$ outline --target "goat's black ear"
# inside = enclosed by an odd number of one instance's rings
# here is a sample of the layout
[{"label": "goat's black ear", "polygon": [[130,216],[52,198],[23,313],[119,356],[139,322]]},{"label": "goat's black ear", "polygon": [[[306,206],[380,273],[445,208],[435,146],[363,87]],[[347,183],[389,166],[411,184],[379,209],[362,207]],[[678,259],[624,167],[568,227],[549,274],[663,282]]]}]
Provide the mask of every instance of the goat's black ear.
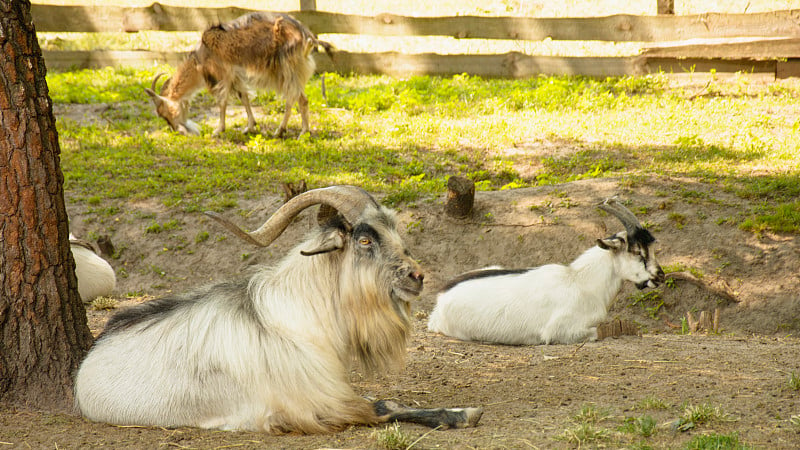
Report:
[{"label": "goat's black ear", "polygon": [[337,229],[328,233],[317,247],[309,250],[302,250],[300,253],[304,256],[310,256],[340,250],[344,245],[344,238],[342,232]]}]

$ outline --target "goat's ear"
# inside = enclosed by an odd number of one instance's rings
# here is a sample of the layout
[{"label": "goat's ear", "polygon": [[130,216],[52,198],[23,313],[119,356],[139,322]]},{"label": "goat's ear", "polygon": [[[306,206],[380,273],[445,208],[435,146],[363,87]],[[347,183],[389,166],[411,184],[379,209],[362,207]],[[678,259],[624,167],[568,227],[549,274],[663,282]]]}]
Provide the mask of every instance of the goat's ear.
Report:
[{"label": "goat's ear", "polygon": [[617,251],[626,248],[626,243],[625,238],[617,235],[611,237],[603,239],[597,239],[597,245],[602,249],[606,250]]},{"label": "goat's ear", "polygon": [[344,247],[344,237],[341,230],[335,229],[329,232],[323,239],[321,243],[317,247],[310,250],[302,250],[300,253],[304,256],[310,256],[335,251]]},{"label": "goat's ear", "polygon": [[144,88],[145,92],[151,97],[153,101],[156,105],[157,106],[164,102],[163,101],[163,100],[156,92],[149,88]]}]

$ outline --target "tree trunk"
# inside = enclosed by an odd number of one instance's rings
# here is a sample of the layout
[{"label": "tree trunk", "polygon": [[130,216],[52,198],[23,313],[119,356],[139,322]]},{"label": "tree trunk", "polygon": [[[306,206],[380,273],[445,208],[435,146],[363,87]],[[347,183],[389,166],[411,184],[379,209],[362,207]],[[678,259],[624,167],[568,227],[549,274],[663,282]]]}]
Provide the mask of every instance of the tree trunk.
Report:
[{"label": "tree trunk", "polygon": [[72,375],[92,341],[84,308],[78,294],[73,260],[68,243],[68,222],[63,195],[63,177],[59,165],[60,150],[51,103],[45,78],[46,71],[32,23],[29,0],[0,0],[0,44],[2,48],[0,81],[0,401],[8,404],[48,410],[65,411],[72,407]]}]

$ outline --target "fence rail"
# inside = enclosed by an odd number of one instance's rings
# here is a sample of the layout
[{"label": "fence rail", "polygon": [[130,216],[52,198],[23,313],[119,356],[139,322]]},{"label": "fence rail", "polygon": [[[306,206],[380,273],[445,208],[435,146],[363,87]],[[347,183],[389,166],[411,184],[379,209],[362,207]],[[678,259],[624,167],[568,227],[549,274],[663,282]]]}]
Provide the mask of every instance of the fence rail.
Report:
[{"label": "fence rail", "polygon": [[[373,17],[316,11],[290,12],[317,34],[352,34],[386,36],[445,36],[463,39],[543,40],[637,42],[655,43],[654,47],[635,57],[555,57],[527,55],[515,52],[490,55],[459,55],[338,52],[334,61],[324,57],[318,57],[319,70],[348,73],[427,74],[445,75],[463,72],[492,77],[525,77],[538,74],[579,74],[597,76],[640,74],[659,70],[678,72],[689,70],[745,71],[768,72],[785,76],[793,75],[800,52],[800,9],[748,14],[728,14],[712,13],[682,16],[650,16],[620,15],[578,18],[484,17],[475,16],[417,17],[382,14]],[[171,31],[200,31],[212,25],[231,20],[252,10],[237,8],[190,8],[155,4],[145,7],[32,5],[31,12],[38,32],[134,32],[148,30]],[[184,55],[177,53],[142,51],[44,51],[44,57],[49,67],[57,69],[111,65],[141,66],[156,63],[175,64]],[[663,46],[664,41],[696,40],[688,44]]]}]

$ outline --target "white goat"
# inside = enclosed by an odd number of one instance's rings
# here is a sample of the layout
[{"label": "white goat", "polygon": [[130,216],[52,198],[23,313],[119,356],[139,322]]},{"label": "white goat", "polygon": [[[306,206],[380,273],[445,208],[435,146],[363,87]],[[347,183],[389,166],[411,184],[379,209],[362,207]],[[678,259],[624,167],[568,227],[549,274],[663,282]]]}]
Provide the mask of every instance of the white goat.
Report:
[{"label": "white goat", "polygon": [[665,277],[650,246],[655,240],[651,233],[642,227],[634,215],[614,199],[608,199],[598,207],[616,217],[624,224],[626,231],[596,241],[597,245],[588,250],[567,266],[555,264],[520,270],[489,268],[466,273],[447,283],[438,296],[436,305],[429,319],[427,329],[464,340],[518,345],[529,344],[575,343],[597,339],[597,324],[606,317],[609,306],[619,291],[624,280],[633,281],[640,289],[657,286]]},{"label": "white goat", "polygon": [[235,94],[241,101],[247,113],[248,123],[245,132],[255,132],[257,126],[249,101],[248,88],[271,89],[282,95],[286,102],[284,117],[275,135],[281,138],[286,131],[292,108],[296,103],[302,120],[301,134],[309,132],[308,101],[304,91],[305,85],[315,71],[315,63],[311,55],[312,51],[321,45],[328,54],[333,50],[329,43],[319,40],[308,28],[288,14],[261,12],[255,12],[243,16],[231,22],[212,27],[203,33],[201,41],[188,57],[178,68],[174,76],[165,82],[160,93],[156,94],[156,82],[162,74],[158,74],[153,80],[151,89],[144,89],[155,104],[157,114],[166,120],[172,129],[183,134],[199,134],[199,127],[188,118],[188,101],[204,84],[216,99],[219,107],[219,123],[214,133],[215,137],[224,131],[227,102],[230,94]]},{"label": "white goat", "polygon": [[85,302],[89,302],[98,297],[110,295],[116,286],[115,272],[108,262],[96,254],[92,246],[87,242],[77,239],[70,233],[70,247],[76,267],[75,271],[78,284],[78,290],[82,300]]},{"label": "white goat", "polygon": [[404,420],[442,428],[472,426],[480,419],[481,408],[416,410],[385,401],[371,402],[355,394],[349,383],[351,362],[356,359],[368,370],[381,370],[403,362],[410,325],[410,303],[423,289],[423,273],[409,254],[396,229],[395,215],[358,187],[341,186],[308,191],[291,199],[257,230],[248,234],[216,214],[208,213],[238,236],[256,245],[267,246],[307,207],[320,203],[319,228],[274,267],[257,269],[251,276],[214,285],[185,294],[152,301],[123,311],[112,317],[81,365],[75,380],[76,407],[89,419],[119,424],[152,425],[311,433],[338,430],[350,424],[368,424],[394,420]]}]

